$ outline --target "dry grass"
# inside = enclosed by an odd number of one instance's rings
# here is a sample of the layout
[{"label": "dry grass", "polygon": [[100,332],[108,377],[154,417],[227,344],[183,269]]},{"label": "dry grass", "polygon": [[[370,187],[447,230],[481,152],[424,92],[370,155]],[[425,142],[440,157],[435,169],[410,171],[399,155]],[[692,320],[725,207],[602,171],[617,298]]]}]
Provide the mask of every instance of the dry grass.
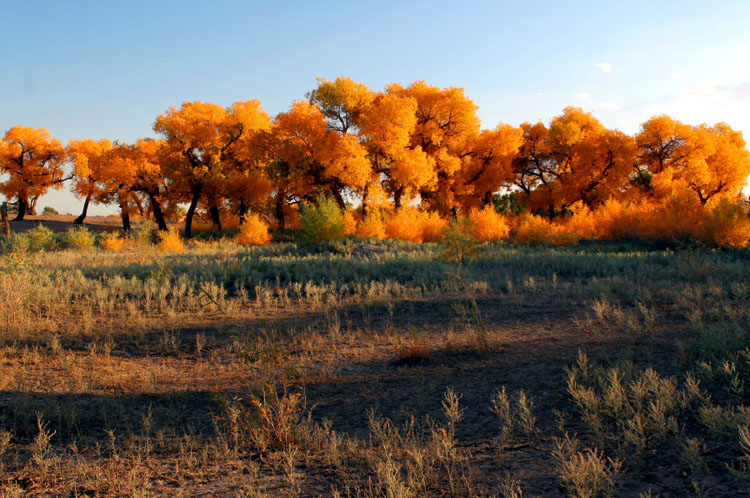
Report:
[{"label": "dry grass", "polygon": [[750,366],[749,258],[746,252],[679,252],[603,244],[568,249],[484,244],[461,266],[444,259],[441,247],[389,241],[379,243],[379,251],[360,256],[343,244],[322,252],[285,244],[246,248],[228,241],[188,243],[184,252],[161,253],[148,243],[135,241],[120,251],[79,251],[5,254],[0,262],[0,479],[1,496],[527,496],[686,495],[737,496],[746,489],[750,465],[750,387],[746,387]]}]

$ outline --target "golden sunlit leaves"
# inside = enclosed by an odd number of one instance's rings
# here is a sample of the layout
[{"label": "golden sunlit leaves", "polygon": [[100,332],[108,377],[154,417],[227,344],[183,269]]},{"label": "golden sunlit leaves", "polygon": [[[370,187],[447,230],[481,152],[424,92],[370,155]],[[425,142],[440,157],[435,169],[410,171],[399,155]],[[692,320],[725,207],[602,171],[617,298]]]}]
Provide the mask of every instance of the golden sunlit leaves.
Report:
[{"label": "golden sunlit leaves", "polygon": [[52,138],[46,129],[16,126],[10,129],[0,141],[0,172],[10,175],[8,180],[0,184],[0,191],[11,199],[16,197],[19,201],[19,211],[18,218],[22,220],[26,205],[31,198],[40,196],[47,192],[50,187],[59,188],[66,177],[62,166],[66,156],[64,148],[58,139]]},{"label": "golden sunlit leaves", "polygon": [[152,213],[161,228],[166,229],[165,217],[188,204],[184,227],[188,238],[195,212],[210,214],[214,225],[221,227],[222,215],[236,221],[261,212],[272,226],[281,229],[298,225],[299,207],[330,197],[346,215],[347,233],[376,238],[390,236],[416,241],[435,240],[444,229],[449,218],[469,218],[475,238],[484,241],[499,240],[513,233],[517,240],[571,243],[581,238],[657,237],[663,235],[709,240],[720,246],[745,244],[747,208],[740,197],[750,175],[750,158],[743,135],[726,124],[690,126],[663,115],[648,119],[634,137],[605,127],[590,113],[570,106],[548,123],[500,124],[490,129],[481,129],[476,106],[459,87],[440,88],[418,80],[406,86],[395,83],[378,92],[345,76],[333,80],[319,79],[316,88],[272,119],[257,100],[238,101],[227,107],[208,102],[185,102],[178,108],[173,106],[155,120],[154,129],[164,140],[140,140],[131,145],[91,139],[71,141],[66,150],[43,129],[15,127],[0,141],[0,171],[10,175],[0,190],[25,206],[64,180],[64,160],[73,167],[73,192],[93,202],[118,203],[124,216],[135,210]]}]

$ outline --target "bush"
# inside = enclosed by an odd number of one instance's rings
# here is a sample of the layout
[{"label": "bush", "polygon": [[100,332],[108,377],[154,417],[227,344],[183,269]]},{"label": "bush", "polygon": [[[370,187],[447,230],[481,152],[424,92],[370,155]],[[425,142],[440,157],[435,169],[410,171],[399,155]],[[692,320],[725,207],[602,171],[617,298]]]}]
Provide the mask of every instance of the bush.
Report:
[{"label": "bush", "polygon": [[0,236],[0,251],[3,253],[22,253],[30,251],[30,240],[27,234],[21,233],[13,233],[9,236]]},{"label": "bush", "polygon": [[352,210],[347,210],[344,214],[343,220],[345,231],[345,235],[347,236],[356,235],[358,220],[356,215]]},{"label": "bush", "polygon": [[465,218],[461,218],[452,221],[449,227],[443,231],[439,242],[443,249],[443,257],[448,261],[462,264],[475,253],[478,243],[472,232],[472,228],[469,220]]},{"label": "bush", "polygon": [[103,236],[100,240],[100,245],[104,250],[111,251],[121,251],[125,248],[126,244],[126,240],[120,236],[120,234],[116,232],[109,232]]},{"label": "bush", "polygon": [[507,238],[510,232],[510,227],[503,216],[496,211],[492,207],[488,206],[481,210],[472,209],[469,215],[469,220],[471,233],[477,242],[490,242],[500,240]]},{"label": "bush", "polygon": [[438,241],[449,224],[447,221],[440,217],[440,215],[436,212],[422,212],[419,221],[421,226],[422,236],[422,242],[433,242]]},{"label": "bush", "polygon": [[157,225],[152,220],[142,219],[139,223],[135,224],[130,233],[130,239],[138,245],[149,245],[158,242],[159,238]]},{"label": "bush", "polygon": [[382,213],[375,211],[370,211],[366,216],[359,224],[357,228],[356,235],[362,238],[371,238],[381,240],[386,237],[386,228]]},{"label": "bush", "polygon": [[183,241],[176,226],[172,226],[167,232],[163,231],[159,233],[158,251],[162,252],[185,252],[185,246]]},{"label": "bush", "polygon": [[701,222],[699,232],[699,238],[703,243],[719,247],[746,247],[750,242],[750,217],[745,207],[728,199],[723,199],[718,205],[705,213]]},{"label": "bush", "polygon": [[519,222],[515,238],[515,241],[522,243],[538,243],[550,241],[553,229],[552,225],[548,219],[539,216],[528,214],[519,218]]},{"label": "bush", "polygon": [[388,221],[386,225],[386,235],[390,238],[395,238],[417,243],[437,241],[448,226],[448,222],[440,217],[439,213],[422,211],[414,207],[405,207],[396,212]]},{"label": "bush", "polygon": [[95,243],[95,235],[85,227],[75,227],[68,230],[63,237],[63,243],[66,248],[82,250],[89,250],[93,248]]},{"label": "bush", "polygon": [[244,217],[240,228],[240,232],[234,237],[234,241],[244,246],[253,245],[265,245],[270,243],[272,238],[268,231],[269,227],[259,215],[249,213]]},{"label": "bush", "polygon": [[45,214],[59,215],[59,212],[54,208],[50,206],[46,206],[44,209],[42,214],[47,215]]},{"label": "bush", "polygon": [[567,227],[564,221],[556,223],[540,216],[528,214],[520,218],[515,240],[521,243],[541,243],[550,242],[556,246],[577,244],[580,240],[581,236],[574,229]]},{"label": "bush", "polygon": [[51,229],[41,224],[40,223],[25,233],[28,238],[28,251],[53,251],[58,245],[58,237]]},{"label": "bush", "polygon": [[421,214],[419,210],[413,207],[405,207],[400,209],[390,217],[385,228],[386,234],[388,238],[394,238],[407,241],[419,243],[423,242],[421,224],[419,221]]},{"label": "bush", "polygon": [[304,241],[310,243],[316,243],[340,239],[345,237],[346,231],[343,214],[334,200],[329,198],[320,198],[316,205],[307,205],[302,208],[301,216],[302,234]]}]

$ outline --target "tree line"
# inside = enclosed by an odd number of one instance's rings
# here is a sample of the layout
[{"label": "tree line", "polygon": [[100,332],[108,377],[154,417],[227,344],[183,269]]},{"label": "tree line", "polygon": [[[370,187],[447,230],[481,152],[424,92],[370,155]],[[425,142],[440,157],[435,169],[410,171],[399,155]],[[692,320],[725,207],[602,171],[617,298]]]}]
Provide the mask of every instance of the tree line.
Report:
[{"label": "tree line", "polygon": [[220,230],[223,217],[258,212],[273,217],[282,231],[298,204],[330,196],[343,211],[348,202],[356,204],[362,220],[373,210],[398,210],[417,201],[422,209],[448,217],[493,204],[500,193],[512,192],[520,207],[549,218],[563,217],[583,208],[593,211],[613,199],[622,202],[656,202],[677,197],[708,207],[726,199],[738,203],[750,172],[750,157],[742,133],[724,124],[692,126],[663,115],[646,120],[634,136],[604,127],[592,114],[571,106],[547,123],[499,124],[493,129],[481,129],[475,103],[458,87],[441,88],[418,81],[405,87],[395,82],[379,92],[343,76],[333,81],[319,79],[317,87],[277,116],[270,117],[257,100],[236,102],[228,107],[197,101],[170,108],[156,119],[153,128],[160,139],[142,138],[133,143],[89,139],[71,140],[66,147],[44,129],[14,126],[0,140],[0,171],[8,176],[0,191],[17,204],[17,221],[33,210],[37,199],[51,188],[60,188],[67,181],[74,194],[85,202],[77,223],[83,223],[91,202],[118,206],[125,230],[129,230],[131,214],[150,213],[160,229],[167,230],[167,221],[184,216],[184,233],[190,238],[196,213],[205,213]]}]

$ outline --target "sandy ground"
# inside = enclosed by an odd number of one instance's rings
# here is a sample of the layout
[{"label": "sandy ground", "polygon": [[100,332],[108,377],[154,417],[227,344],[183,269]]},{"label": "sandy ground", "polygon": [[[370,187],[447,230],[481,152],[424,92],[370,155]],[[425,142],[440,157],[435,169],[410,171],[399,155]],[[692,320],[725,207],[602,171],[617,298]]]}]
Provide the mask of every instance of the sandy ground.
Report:
[{"label": "sandy ground", "polygon": [[[23,221],[10,221],[11,229],[14,232],[24,232],[39,224],[45,225],[55,232],[64,232],[75,225],[72,221],[78,216],[74,215],[27,215]],[[84,225],[91,230],[96,231],[114,231],[122,228],[122,223],[119,216],[89,216],[84,220]]]}]

